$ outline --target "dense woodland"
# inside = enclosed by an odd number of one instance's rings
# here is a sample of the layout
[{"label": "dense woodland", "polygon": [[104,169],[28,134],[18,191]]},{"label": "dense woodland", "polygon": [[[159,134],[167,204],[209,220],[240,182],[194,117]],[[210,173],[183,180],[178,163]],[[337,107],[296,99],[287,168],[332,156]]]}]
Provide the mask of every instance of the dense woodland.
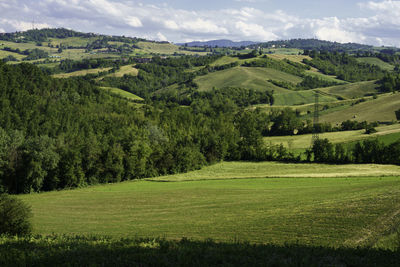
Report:
[{"label": "dense woodland", "polygon": [[187,108],[182,108],[178,104],[158,102],[140,107],[133,106],[128,102],[108,95],[84,79],[52,79],[35,66],[28,64],[11,65],[1,64],[0,69],[1,100],[0,105],[0,164],[1,190],[13,193],[23,193],[81,186],[98,183],[105,183],[187,171],[222,160],[249,160],[264,159],[276,152],[272,149],[267,149],[262,143],[260,125],[265,125],[266,115],[258,112],[243,111],[232,101],[225,101],[223,94],[197,99]]}]

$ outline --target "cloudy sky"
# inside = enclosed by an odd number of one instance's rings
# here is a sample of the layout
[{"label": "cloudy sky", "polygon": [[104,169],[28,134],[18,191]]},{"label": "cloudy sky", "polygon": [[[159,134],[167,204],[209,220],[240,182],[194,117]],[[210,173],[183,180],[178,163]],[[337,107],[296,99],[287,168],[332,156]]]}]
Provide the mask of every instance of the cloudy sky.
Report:
[{"label": "cloudy sky", "polygon": [[196,40],[230,39],[236,41],[244,40],[263,41],[297,38],[316,38],[326,40],[342,42],[355,42],[376,45],[395,46],[400,47],[400,1],[382,0],[365,1],[357,0],[304,0],[300,1],[288,0],[207,0],[198,1],[170,0],[140,0],[136,1],[116,0],[0,0],[0,32],[10,32],[31,29],[33,20],[36,28],[51,27],[63,27],[85,32],[90,32],[140,37],[155,40],[167,40],[175,43]]}]

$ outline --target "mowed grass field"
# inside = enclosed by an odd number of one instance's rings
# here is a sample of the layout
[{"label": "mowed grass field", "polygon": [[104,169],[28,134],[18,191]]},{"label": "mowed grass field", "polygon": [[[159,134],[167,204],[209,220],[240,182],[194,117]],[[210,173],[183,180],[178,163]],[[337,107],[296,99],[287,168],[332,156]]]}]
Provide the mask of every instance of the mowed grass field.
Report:
[{"label": "mowed grass field", "polygon": [[396,121],[395,111],[397,111],[400,107],[400,96],[399,92],[394,94],[389,94],[379,95],[377,99],[374,99],[351,106],[348,106],[347,108],[332,112],[328,112],[320,116],[320,121],[324,122],[337,123],[347,120],[367,121],[371,122],[376,121]]},{"label": "mowed grass field", "polygon": [[359,62],[366,63],[368,64],[377,66],[384,70],[386,70],[390,71],[394,70],[394,66],[386,62],[385,62],[378,58],[374,57],[364,57],[360,58],[357,58],[358,63]]},{"label": "mowed grass field", "polygon": [[274,85],[268,82],[269,79],[284,81],[295,83],[301,82],[303,78],[273,69],[268,68],[244,67],[236,67],[216,72],[210,73],[206,75],[197,77],[194,81],[199,85],[199,91],[205,91],[210,90],[214,87],[218,88],[231,87],[241,87],[259,90],[271,90],[273,89],[277,92],[291,92],[291,91]]},{"label": "mowed grass field", "polygon": [[139,52],[144,53],[153,53],[158,54],[171,55],[175,53],[177,53],[189,55],[206,55],[209,53],[205,52],[199,52],[180,50],[178,46],[174,44],[170,43],[145,42],[141,41],[143,42],[138,42],[137,45],[142,51]]},{"label": "mowed grass field", "polygon": [[133,66],[136,64],[131,64],[133,65],[129,65],[121,66],[119,70],[116,71],[116,72],[109,75],[107,76],[118,77],[123,77],[124,75],[128,75],[137,76],[138,74],[138,69],[137,69]]},{"label": "mowed grass field", "polygon": [[360,82],[347,84],[323,88],[320,88],[319,90],[326,93],[342,97],[344,99],[346,99],[359,98],[364,96],[370,94],[378,93],[378,88],[380,86],[376,84],[376,81],[368,81],[364,82]]},{"label": "mowed grass field", "polygon": [[[292,91],[289,90],[285,92],[279,92],[276,94],[274,94],[274,105],[283,106],[287,106],[302,105],[307,104],[314,103],[315,99],[315,94],[314,90]],[[319,100],[321,103],[326,102],[334,102],[338,100],[335,96],[325,95],[320,94]]]},{"label": "mowed grass field", "polygon": [[143,101],[143,98],[140,97],[136,95],[121,89],[112,87],[100,87],[100,88],[105,90],[122,97],[128,99],[128,100]]},{"label": "mowed grass field", "polygon": [[[329,139],[330,142],[335,144],[338,143],[345,143],[349,142],[358,141],[370,138],[385,138],[383,137],[390,134],[393,139],[400,131],[400,124],[395,124],[393,125],[376,127],[377,133],[371,134],[365,134],[365,130],[347,131],[338,132],[324,133],[320,134],[320,139]],[[309,148],[311,144],[311,140],[312,136],[310,133],[305,135],[281,136],[265,137],[264,140],[267,144],[277,145],[281,144],[287,148],[296,150],[297,149],[302,149]]]},{"label": "mowed grass field", "polygon": [[[214,165],[196,172],[153,179],[109,185],[95,186],[82,189],[19,196],[22,200],[31,205],[34,216],[33,221],[36,234],[98,235],[118,238],[141,237],[162,237],[168,239],[179,239],[184,237],[196,240],[212,239],[226,242],[247,241],[253,243],[265,243],[276,244],[293,243],[319,245],[332,247],[373,245],[387,237],[400,208],[400,167],[371,165],[360,166],[356,165],[342,166],[320,165],[315,164],[287,165],[276,163],[252,163],[231,162]],[[335,178],[262,178],[274,172],[278,175],[291,169],[294,173],[298,167],[305,173],[313,174],[321,172],[341,175]],[[373,177],[349,178],[346,174],[352,172]],[[243,174],[243,179],[231,179]],[[381,177],[389,174],[389,169],[394,176]],[[390,242],[386,241],[384,246],[390,246]]]},{"label": "mowed grass field", "polygon": [[66,78],[78,76],[84,76],[88,74],[97,74],[101,72],[109,71],[112,68],[108,67],[106,68],[101,68],[91,69],[81,70],[73,72],[67,73],[62,73],[53,75],[53,77],[58,78]]}]

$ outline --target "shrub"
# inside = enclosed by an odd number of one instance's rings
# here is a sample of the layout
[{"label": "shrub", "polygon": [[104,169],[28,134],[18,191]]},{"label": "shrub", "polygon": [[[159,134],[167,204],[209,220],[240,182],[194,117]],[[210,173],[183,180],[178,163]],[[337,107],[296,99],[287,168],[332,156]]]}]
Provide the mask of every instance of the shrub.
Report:
[{"label": "shrub", "polygon": [[13,196],[6,194],[0,194],[0,234],[10,235],[14,235],[23,236],[31,234],[32,228],[31,221],[32,213],[30,207],[29,207],[19,199]]}]

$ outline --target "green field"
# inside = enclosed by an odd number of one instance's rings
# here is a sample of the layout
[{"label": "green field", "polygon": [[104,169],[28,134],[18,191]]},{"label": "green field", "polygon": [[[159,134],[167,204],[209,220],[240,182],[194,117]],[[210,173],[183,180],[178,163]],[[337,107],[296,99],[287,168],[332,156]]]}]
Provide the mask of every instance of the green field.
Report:
[{"label": "green field", "polygon": [[178,46],[174,44],[170,43],[147,42],[138,42],[137,45],[141,49],[140,53],[146,53],[150,54],[150,53],[167,55],[171,55],[175,53],[183,54],[188,55],[205,55],[208,53],[204,52],[194,52],[190,51],[180,50]]},{"label": "green field", "polygon": [[371,64],[369,65],[374,65],[380,67],[381,69],[390,71],[394,70],[394,66],[381,60],[381,59],[374,57],[360,57],[362,58],[357,58],[357,61],[364,63]]},{"label": "green field", "polygon": [[[168,239],[179,239],[183,237],[199,240],[210,239],[228,242],[243,241],[281,245],[285,243],[295,243],[330,247],[343,246],[353,247],[377,244],[388,232],[400,207],[400,167],[394,166],[365,165],[344,165],[340,166],[311,164],[287,165],[276,163],[251,163],[231,162],[214,165],[196,172],[141,181],[91,187],[82,189],[26,195],[19,197],[32,206],[35,233],[42,234],[94,235],[119,237],[162,237]],[[262,178],[271,175],[280,176],[284,173],[296,175],[302,173],[304,177],[311,177],[318,173],[325,178]],[[348,177],[352,176],[376,176],[367,178]],[[390,242],[386,241],[385,246],[390,246]]]},{"label": "green field", "polygon": [[[387,135],[397,134],[400,133],[400,124],[393,124],[395,125],[376,127],[377,133],[371,134],[365,134],[365,130],[347,131],[324,133],[320,134],[320,138],[324,139],[327,138],[331,142],[335,144],[338,143],[344,143],[377,137],[382,138]],[[309,148],[311,144],[311,134],[304,135],[282,136],[266,137],[265,136],[264,140],[267,144],[271,144],[276,145],[282,144],[286,147],[292,150],[303,149]]]},{"label": "green field", "polygon": [[127,99],[130,100],[139,101],[143,101],[143,98],[140,97],[136,95],[118,88],[106,87],[100,87],[100,88],[108,91],[112,93]]},{"label": "green field", "polygon": [[109,71],[112,68],[108,67],[107,68],[103,68],[89,69],[81,70],[68,73],[64,73],[58,74],[53,75],[53,77],[58,78],[66,78],[78,76],[84,76],[88,74],[97,74],[101,72]]},{"label": "green field", "polygon": [[365,95],[369,95],[373,94],[378,93],[378,86],[375,81],[368,81],[364,82],[360,82],[342,85],[335,86],[324,88],[319,89],[319,90],[333,95],[342,97],[344,99],[348,99],[364,97]]},{"label": "green field", "polygon": [[[24,55],[20,55],[20,54],[7,51],[1,50],[0,51],[0,58],[5,58],[9,56],[13,56],[14,57],[18,60],[21,60],[26,57]],[[0,47],[1,49],[1,45]]]},{"label": "green field", "polygon": [[287,59],[294,62],[301,63],[305,59],[311,60],[311,57],[302,55],[298,55],[282,54],[272,54],[267,56],[273,59],[280,60]]},{"label": "green field", "polygon": [[326,114],[322,114],[320,120],[324,122],[337,123],[347,120],[367,121],[371,122],[376,121],[380,121],[384,122],[391,121],[396,121],[395,111],[400,108],[400,93],[391,94],[379,95],[377,99],[372,99],[368,101],[351,106],[348,106],[347,108],[332,112],[327,112]]},{"label": "green field", "polygon": [[241,87],[259,90],[274,90],[277,92],[291,92],[289,90],[278,87],[268,82],[269,79],[292,82],[293,83],[298,83],[303,80],[299,77],[276,70],[275,69],[265,68],[234,67],[234,68],[224,70],[207,74],[207,75],[197,77],[194,81],[199,85],[199,91],[205,91],[210,90],[214,87],[218,88],[231,87]]},{"label": "green field", "polygon": [[117,77],[119,78],[124,76],[125,75],[137,76],[138,74],[138,69],[134,68],[135,63],[131,65],[129,65],[121,66],[119,70],[118,70],[114,73],[108,75],[106,76]]},{"label": "green field", "polygon": [[91,43],[96,40],[100,38],[98,37],[85,38],[77,37],[69,37],[67,38],[49,38],[49,41],[47,42],[43,42],[42,44],[43,46],[47,46],[48,44],[49,43],[54,46],[61,45],[65,46],[80,47],[85,47],[88,45],[87,44]]},{"label": "green field", "polygon": [[[306,104],[314,103],[315,99],[315,94],[314,90],[294,91],[289,91],[288,89],[288,92],[279,92],[273,96],[275,100],[274,105],[283,106],[303,105]],[[319,100],[321,102],[332,102],[337,100],[335,96],[325,95],[320,95]]]}]

